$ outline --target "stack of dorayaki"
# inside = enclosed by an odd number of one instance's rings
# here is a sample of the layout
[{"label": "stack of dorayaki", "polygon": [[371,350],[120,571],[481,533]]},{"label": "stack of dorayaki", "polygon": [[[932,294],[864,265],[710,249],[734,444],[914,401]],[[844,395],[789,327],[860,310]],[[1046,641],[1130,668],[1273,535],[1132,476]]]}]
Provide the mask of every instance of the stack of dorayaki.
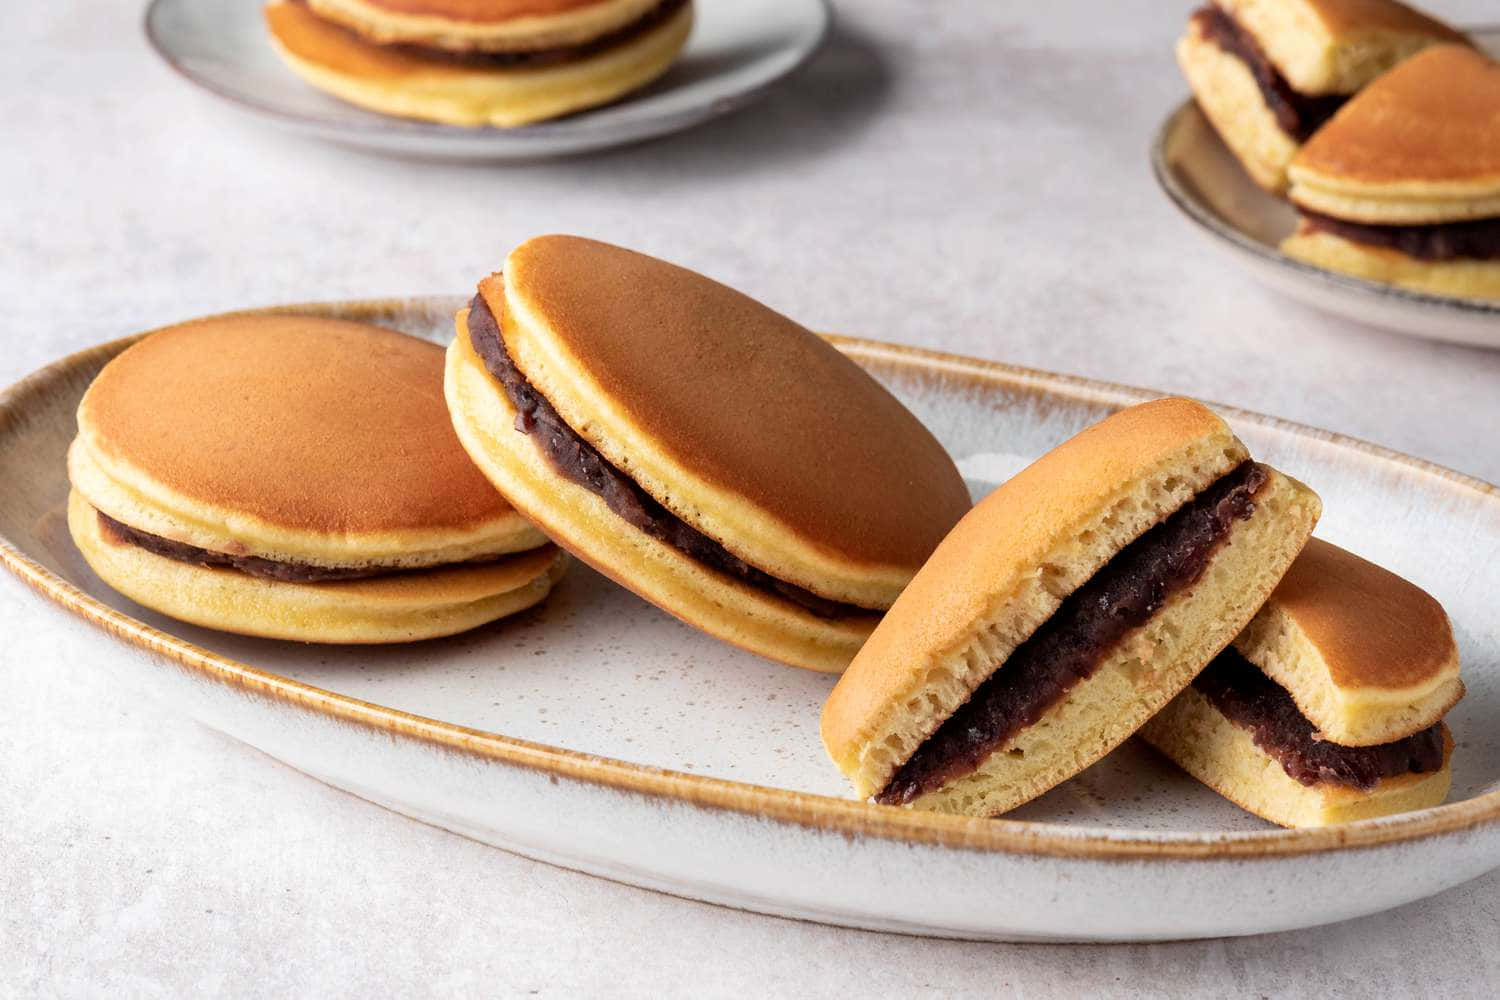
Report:
[{"label": "stack of dorayaki", "polygon": [[311,85],[352,104],[382,113],[461,126],[516,127],[606,104],[641,88],[666,72],[682,50],[693,25],[693,0],[274,0],[265,7],[265,19],[275,48],[289,67]]},{"label": "stack of dorayaki", "polygon": [[1471,47],[1467,39],[1451,28],[1395,0],[1212,0],[1192,17],[1177,50],[1178,60],[1202,110],[1252,178],[1271,193],[1288,196],[1300,215],[1298,229],[1281,244],[1285,254],[1314,266],[1417,291],[1464,297],[1500,298],[1500,66]]},{"label": "stack of dorayaki", "polygon": [[151,333],[107,364],[84,395],[69,459],[71,535],[101,579],[142,605],[201,626],[280,639],[339,643],[412,641],[471,629],[542,601],[564,573],[562,549],[702,632],[784,663],[841,675],[821,715],[824,746],[859,794],[888,805],[990,816],[1008,811],[1078,773],[1137,732],[1202,781],[1252,812],[1288,826],[1325,824],[1434,805],[1447,794],[1452,738],[1440,718],[1463,695],[1453,637],[1441,607],[1410,582],[1310,536],[1322,505],[1307,486],[1255,460],[1219,416],[1189,399],[1163,398],[1117,412],[1055,448],[972,507],[965,483],[945,449],[892,394],[826,341],[741,293],[667,262],[578,237],[544,236],[520,245],[458,315],[445,366],[438,346],[373,326],[302,315],[236,316]]}]

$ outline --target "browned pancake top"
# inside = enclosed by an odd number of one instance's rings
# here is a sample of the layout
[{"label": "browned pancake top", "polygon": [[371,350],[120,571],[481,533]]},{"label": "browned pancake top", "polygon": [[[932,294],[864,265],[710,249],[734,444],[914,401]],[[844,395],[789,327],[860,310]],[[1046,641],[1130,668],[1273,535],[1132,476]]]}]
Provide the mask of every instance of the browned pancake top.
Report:
[{"label": "browned pancake top", "polygon": [[1294,163],[1322,175],[1366,182],[1500,180],[1500,65],[1466,46],[1444,45],[1428,48],[1378,79],[1352,99],[1302,149]]},{"label": "browned pancake top", "polygon": [[304,4],[278,0],[265,6],[264,14],[270,34],[290,53],[307,62],[342,74],[368,79],[400,77],[418,73],[463,75],[473,70],[438,54],[427,54],[418,48],[374,44],[362,38],[352,30],[318,16]]},{"label": "browned pancake top", "polygon": [[1346,32],[1366,30],[1379,30],[1412,34],[1425,34],[1439,39],[1462,40],[1463,36],[1447,25],[1395,0],[1309,0],[1310,5],[1331,33],[1336,36]]},{"label": "browned pancake top", "polygon": [[497,316],[502,313],[506,281],[601,387],[672,458],[725,491],[739,495],[818,546],[852,560],[916,569],[969,505],[968,491],[947,453],[918,420],[863,370],[812,332],[741,293],[691,271],[627,250],[578,237],[550,236],[531,240],[509,256],[505,278],[486,279],[480,289]]},{"label": "browned pancake top", "polygon": [[1457,669],[1457,654],[1448,618],[1437,601],[1414,584],[1341,548],[1315,538],[1309,542],[1270,598],[1291,615],[1327,662],[1333,683],[1341,688],[1406,688],[1428,683],[1437,675]]},{"label": "browned pancake top", "polygon": [[293,529],[319,534],[469,528],[507,514],[511,510],[469,460],[450,425],[442,390],[443,351],[436,345],[371,325],[307,317],[256,316],[198,321],[164,330],[137,343],[107,364],[80,404],[79,423],[93,432],[102,449],[144,475],[196,501]]},{"label": "browned pancake top", "polygon": [[569,13],[576,10],[605,5],[610,0],[363,0],[368,7],[397,14],[434,17],[480,24],[496,23],[530,17],[546,17]]}]

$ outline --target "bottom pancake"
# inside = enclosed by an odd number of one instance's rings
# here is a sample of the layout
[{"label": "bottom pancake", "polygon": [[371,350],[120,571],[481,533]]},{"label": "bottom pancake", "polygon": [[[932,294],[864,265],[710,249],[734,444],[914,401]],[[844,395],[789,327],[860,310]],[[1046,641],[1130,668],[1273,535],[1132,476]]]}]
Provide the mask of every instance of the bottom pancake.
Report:
[{"label": "bottom pancake", "polygon": [[696,628],[745,649],[791,665],[827,672],[842,672],[881,617],[875,612],[838,618],[823,618],[798,605],[711,569],[681,551],[624,522],[599,495],[558,473],[532,438],[515,430],[516,410],[471,345],[465,312],[458,315],[457,336],[448,351],[445,390],[458,437],[482,472],[505,494],[508,500],[560,544],[610,578]]},{"label": "bottom pancake", "polygon": [[266,7],[266,18],[275,46],[290,68],[312,85],[353,104],[379,112],[461,126],[516,127],[603,105],[642,87],[663,74],[678,56],[691,30],[693,14],[691,2],[659,24],[599,52],[556,63],[508,66],[468,62],[407,47],[382,46],[366,41],[348,29],[320,18],[303,4],[281,1]]},{"label": "bottom pancake", "polygon": [[1304,220],[1294,234],[1283,241],[1280,248],[1288,257],[1328,270],[1415,291],[1448,296],[1484,299],[1500,299],[1500,259],[1486,260],[1463,258],[1440,260],[1419,259],[1394,248],[1363,244],[1315,227]]},{"label": "bottom pancake", "polygon": [[1267,104],[1250,70],[1243,61],[1202,36],[1196,23],[1190,23],[1187,34],[1177,44],[1177,59],[1200,107],[1226,145],[1257,184],[1273,194],[1283,194],[1288,187],[1287,168],[1300,147],[1299,143],[1284,131],[1275,114]]},{"label": "bottom pancake", "polygon": [[140,604],[180,620],[223,631],[269,638],[344,644],[398,643],[456,634],[528,608],[544,599],[565,569],[566,557],[552,545],[491,562],[398,573],[362,579],[312,583],[294,583],[257,577],[232,569],[201,566],[160,555],[107,533],[96,510],[75,490],[69,497],[68,520],[71,536],[91,568],[106,584]]},{"label": "bottom pancake", "polygon": [[1188,688],[1140,730],[1145,740],[1194,777],[1244,809],[1285,827],[1319,827],[1436,806],[1446,799],[1451,783],[1451,735],[1442,727],[1442,766],[1435,771],[1380,777],[1369,788],[1345,781],[1319,780],[1307,783],[1297,780],[1275,756],[1258,746],[1251,730],[1230,720],[1197,686]]}]

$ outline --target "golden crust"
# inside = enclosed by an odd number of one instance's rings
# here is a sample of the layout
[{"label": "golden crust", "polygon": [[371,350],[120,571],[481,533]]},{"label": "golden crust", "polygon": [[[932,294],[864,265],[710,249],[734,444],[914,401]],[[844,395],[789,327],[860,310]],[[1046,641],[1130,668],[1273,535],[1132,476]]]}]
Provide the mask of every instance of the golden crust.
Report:
[{"label": "golden crust", "polygon": [[664,506],[744,560],[768,573],[830,598],[869,607],[886,607],[970,504],[967,488],[948,454],[926,428],[874,379],[825,341],[749,297],[691,271],[614,246],[574,237],[550,236],[529,240],[510,254],[503,273],[483,280],[479,291],[501,324],[514,363],[576,431]]},{"label": "golden crust", "polygon": [[1337,37],[1363,31],[1386,31],[1407,34],[1429,35],[1437,38],[1456,39],[1464,37],[1452,28],[1412,7],[1392,0],[1305,0],[1331,36]]},{"label": "golden crust", "polygon": [[843,670],[875,625],[875,614],[838,619],[822,619],[795,605],[714,570],[623,522],[598,495],[557,474],[531,437],[514,431],[515,410],[470,345],[464,311],[456,319],[457,335],[449,349],[445,387],[454,426],[481,471],[562,546],[605,575],[693,627],[752,652],[795,666],[834,674]]},{"label": "golden crust", "polygon": [[96,510],[75,490],[69,497],[68,520],[71,537],[91,568],[108,585],[138,603],[180,620],[226,632],[287,640],[348,644],[407,642],[459,633],[540,603],[566,569],[566,556],[550,545],[491,563],[437,568],[382,577],[322,583],[294,583],[264,579],[229,569],[204,567],[163,557],[102,532]]},{"label": "golden crust", "polygon": [[1500,260],[1457,259],[1434,261],[1415,258],[1395,249],[1362,244],[1332,233],[1315,229],[1304,221],[1295,233],[1282,242],[1280,249],[1287,256],[1324,269],[1423,293],[1473,299],[1500,299]]},{"label": "golden crust", "polygon": [[1377,745],[1401,739],[1436,723],[1463,695],[1458,653],[1446,612],[1429,594],[1404,579],[1337,546],[1313,538],[1248,628],[1234,641],[1238,651],[1289,692],[1304,715],[1320,729],[1325,739],[1344,745]]},{"label": "golden crust", "polygon": [[1351,94],[1414,53],[1431,44],[1466,42],[1464,36],[1450,27],[1395,0],[1214,0],[1255,38],[1270,61],[1295,90],[1308,95]]},{"label": "golden crust", "polygon": [[1194,688],[1188,688],[1142,727],[1141,736],[1184,770],[1243,809],[1286,827],[1318,827],[1400,813],[1442,804],[1451,786],[1452,735],[1444,725],[1444,764],[1440,770],[1427,774],[1408,774],[1381,780],[1371,791],[1325,781],[1307,787],[1291,777],[1277,760],[1256,746],[1250,732],[1232,722]]},{"label": "golden crust", "polygon": [[546,541],[476,471],[451,429],[441,391],[441,347],[367,324],[297,316],[254,316],[195,321],[148,335],[110,361],[91,384],[78,407],[79,436],[69,454],[69,477],[94,505],[131,526],[183,542],[220,551],[331,565],[428,565],[537,547]]},{"label": "golden crust", "polygon": [[830,756],[864,796],[883,788],[892,773],[1063,601],[1127,544],[1248,457],[1247,451],[1220,418],[1197,402],[1169,397],[1123,410],[1061,444],[995,490],[958,523],[897,600],[831,694],[822,713],[822,737]]},{"label": "golden crust", "polygon": [[278,0],[264,9],[273,44],[290,69],[310,84],[345,101],[377,112],[465,127],[518,127],[607,104],[650,83],[668,70],[681,52],[693,24],[693,7],[690,2],[659,25],[594,54],[553,64],[496,67],[466,64],[438,54],[374,43],[339,25],[323,19],[301,5]]},{"label": "golden crust", "polygon": [[378,44],[412,44],[454,51],[501,52],[531,51],[583,44],[632,24],[656,7],[661,0],[307,0],[312,10]]},{"label": "golden crust", "polygon": [[1302,149],[1290,167],[1291,199],[1300,206],[1343,219],[1379,224],[1429,224],[1500,215],[1500,65],[1466,46],[1446,45],[1430,48],[1381,77],[1343,107]]},{"label": "golden crust", "polygon": [[1342,689],[1408,690],[1415,687],[1428,687],[1457,673],[1457,652],[1447,615],[1440,604],[1423,590],[1395,574],[1348,551],[1318,539],[1312,539],[1274,592],[1270,602],[1298,625],[1305,637],[1321,651],[1330,683]]}]

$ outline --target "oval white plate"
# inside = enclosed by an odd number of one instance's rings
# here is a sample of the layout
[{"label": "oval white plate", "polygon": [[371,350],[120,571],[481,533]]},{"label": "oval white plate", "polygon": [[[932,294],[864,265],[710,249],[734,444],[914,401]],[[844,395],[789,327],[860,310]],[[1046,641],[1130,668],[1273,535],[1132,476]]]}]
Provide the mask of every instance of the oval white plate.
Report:
[{"label": "oval white plate", "polygon": [[[1135,743],[1004,820],[968,820],[853,802],[818,742],[818,713],[833,679],[769,663],[703,636],[577,565],[541,609],[453,639],[384,649],[319,647],[233,637],[173,622],[124,600],[94,578],[71,545],[64,523],[65,457],[78,396],[122,341],[64,359],[0,395],[0,561],[79,619],[100,628],[100,662],[115,677],[332,784],[411,816],[542,860],[681,895],[771,913],[862,927],[975,938],[1125,940],[1244,934],[1312,925],[1377,911],[1437,892],[1500,865],[1500,608],[1492,600],[1500,558],[1500,490],[1468,478],[1328,433],[1222,408],[1256,454],[1317,486],[1328,508],[1320,532],[1408,575],[1447,604],[1455,623],[1470,693],[1449,718],[1458,742],[1451,802],[1435,809],[1320,831],[1280,831],[1235,808]],[[834,341],[896,391],[946,443],[978,493],[1076,430],[1152,393],[871,342]],[[441,341],[450,337],[456,298],[285,308],[381,323]]]},{"label": "oval white plate", "polygon": [[639,141],[682,130],[747,105],[810,59],[827,37],[832,15],[826,0],[707,0],[697,5],[694,31],[678,63],[662,79],[614,104],[554,121],[510,129],[469,129],[382,115],[347,104],[308,86],[285,67],[270,46],[257,0],[153,0],[145,14],[145,32],[156,53],[188,80],[242,110],[274,124],[336,142],[402,155],[497,161],[575,154]]},{"label": "oval white plate", "polygon": [[[1171,113],[1157,134],[1150,153],[1155,177],[1172,202],[1189,218],[1250,269],[1256,277],[1282,293],[1327,312],[1365,324],[1415,336],[1500,348],[1500,302],[1462,299],[1413,292],[1328,271],[1292,259],[1279,251],[1279,243],[1296,228],[1296,213],[1289,203],[1265,192],[1251,181],[1191,98]],[[1500,28],[1471,30],[1471,34],[1492,53],[1500,53]]]}]

